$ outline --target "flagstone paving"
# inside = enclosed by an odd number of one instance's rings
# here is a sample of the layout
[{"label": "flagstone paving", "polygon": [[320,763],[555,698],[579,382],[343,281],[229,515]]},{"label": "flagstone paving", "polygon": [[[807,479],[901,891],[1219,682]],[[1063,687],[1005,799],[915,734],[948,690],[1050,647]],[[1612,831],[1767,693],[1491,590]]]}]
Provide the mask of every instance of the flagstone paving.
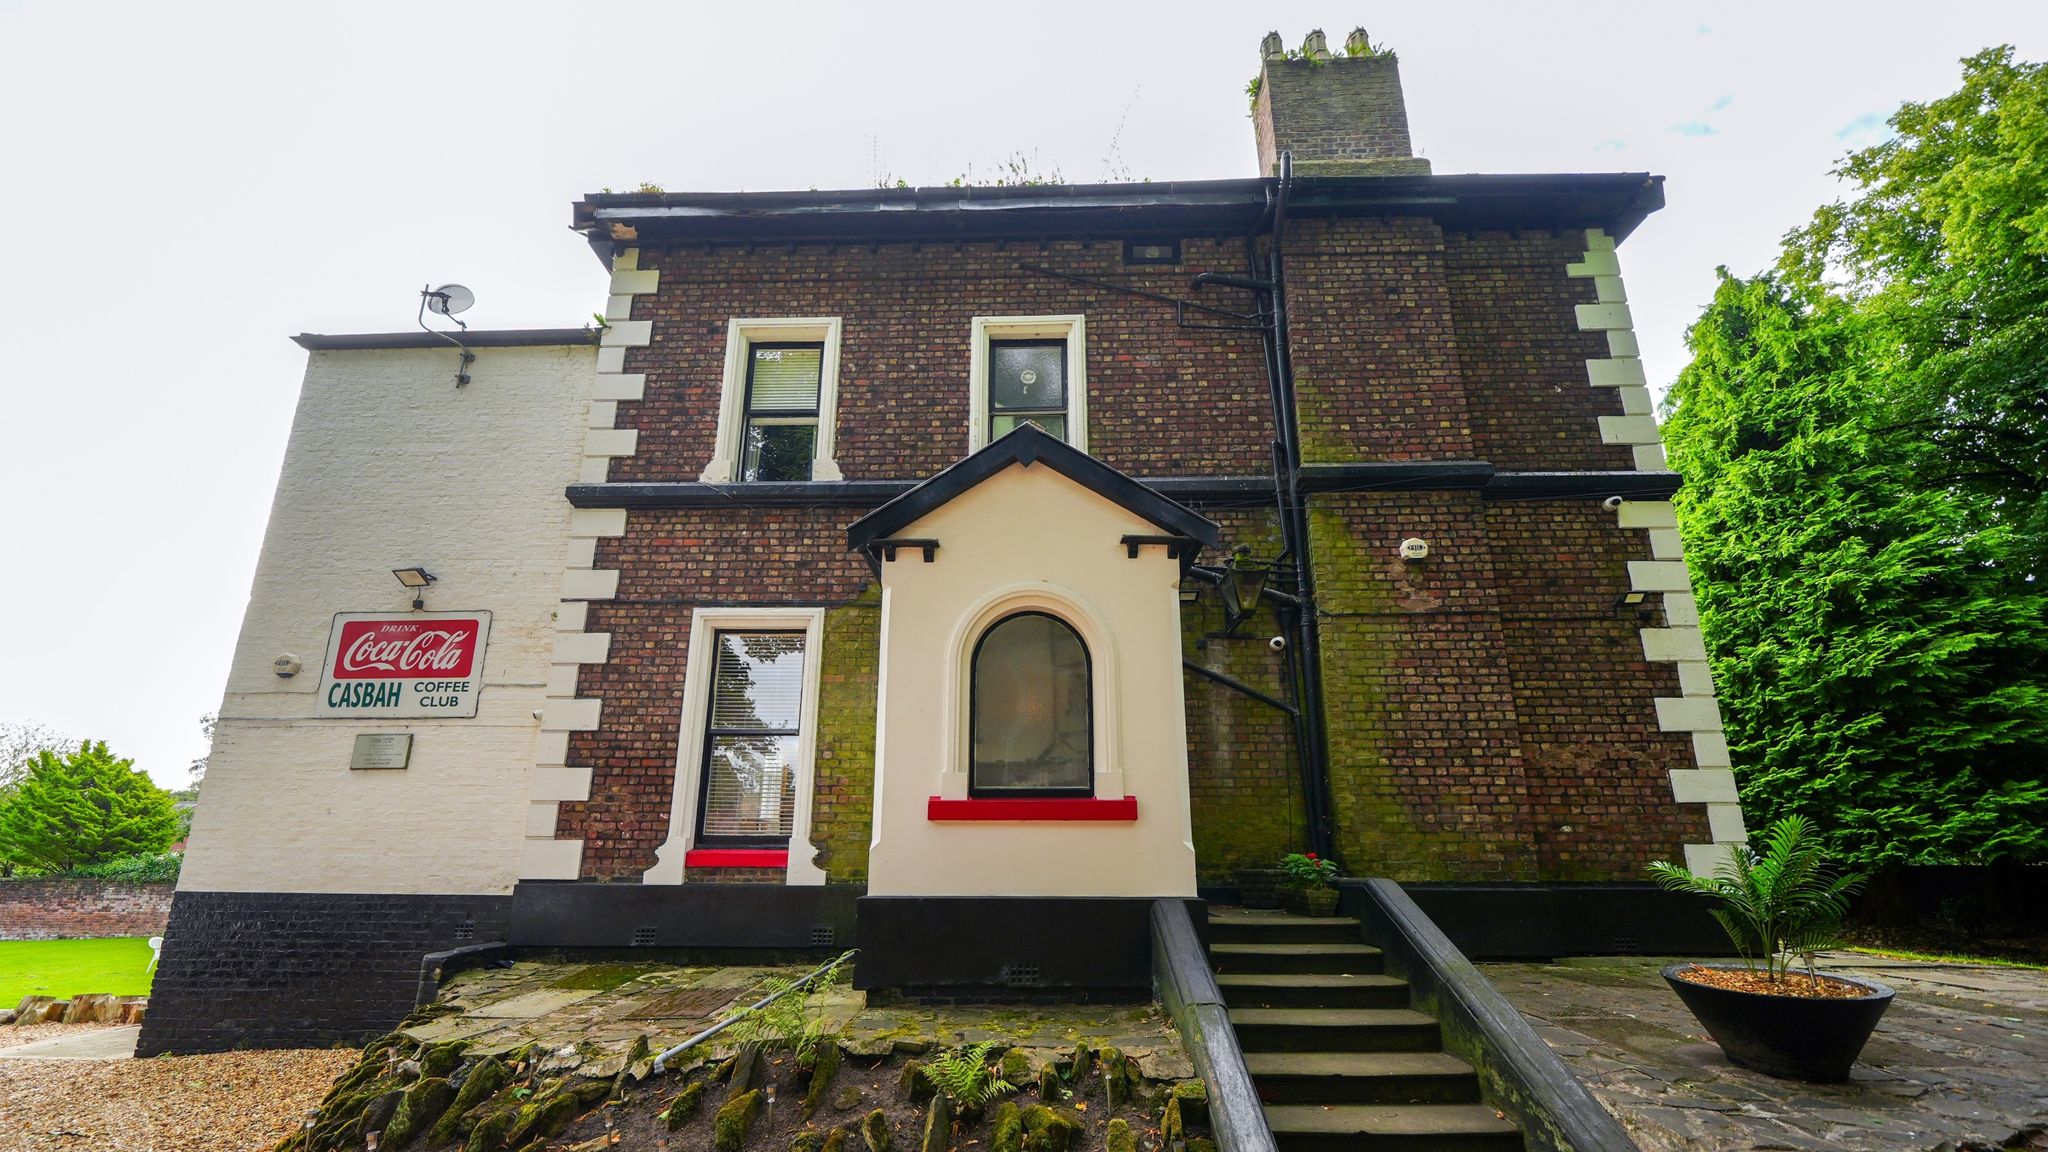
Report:
[{"label": "flagstone paving", "polygon": [[1645,1150],[1844,1149],[1850,1152],[1979,1147],[2048,1148],[2048,971],[1886,960],[1846,953],[1823,957],[1824,970],[1877,980],[1898,992],[1846,1084],[1826,1085],[1779,1080],[1731,1065],[1659,976],[1668,960],[1636,957],[1574,958],[1547,964],[1483,964],[1481,968]]},{"label": "flagstone paving", "polygon": [[[809,968],[765,966],[696,967],[658,964],[581,964],[521,960],[513,964],[458,973],[442,990],[438,1001],[456,1010],[405,1031],[419,1041],[468,1040],[474,1053],[500,1053],[537,1043],[551,1052],[548,1069],[610,1076],[622,1067],[637,1037],[647,1035],[655,1051],[680,1042],[763,996],[769,978],[795,979]],[[1152,1004],[902,1004],[867,1006],[865,995],[839,984],[817,998],[821,1016],[842,1034],[842,1045],[855,1055],[882,1055],[997,1040],[1050,1055],[1080,1042],[1118,1047],[1136,1060],[1146,1077],[1176,1080],[1194,1075],[1176,1034],[1162,1012]]]}]

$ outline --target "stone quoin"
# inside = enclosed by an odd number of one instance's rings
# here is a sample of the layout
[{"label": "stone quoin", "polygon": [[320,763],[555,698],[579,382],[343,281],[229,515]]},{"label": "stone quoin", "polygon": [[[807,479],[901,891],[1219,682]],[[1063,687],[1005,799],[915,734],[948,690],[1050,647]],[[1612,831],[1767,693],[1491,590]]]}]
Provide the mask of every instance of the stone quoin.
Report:
[{"label": "stone quoin", "polygon": [[[355,1040],[385,1029],[414,1002],[424,955],[482,943],[589,948],[862,948],[855,981],[870,988],[1144,993],[1149,902],[1229,895],[1236,871],[1314,848],[1356,875],[1435,884],[1521,915],[1567,903],[1592,918],[1654,858],[1707,867],[1745,836],[1720,721],[1616,252],[1663,198],[1655,175],[1438,175],[1412,149],[1397,61],[1355,33],[1346,54],[1261,47],[1253,113],[1257,176],[1221,181],[751,193],[596,193],[573,204],[571,221],[611,277],[601,329],[467,333],[469,383],[453,383],[455,348],[427,333],[299,337],[309,363],[220,718],[141,1053]],[[403,768],[350,770],[357,735],[411,735]],[[474,644],[417,643],[405,621],[484,620]],[[433,575],[424,589],[391,578],[411,566]]]}]

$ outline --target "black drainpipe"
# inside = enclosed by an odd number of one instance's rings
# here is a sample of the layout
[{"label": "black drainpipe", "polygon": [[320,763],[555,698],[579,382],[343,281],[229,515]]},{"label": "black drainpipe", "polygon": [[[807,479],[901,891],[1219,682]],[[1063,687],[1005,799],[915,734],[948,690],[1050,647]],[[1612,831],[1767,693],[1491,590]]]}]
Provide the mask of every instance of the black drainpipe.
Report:
[{"label": "black drainpipe", "polygon": [[1197,287],[1207,284],[1245,289],[1254,292],[1264,324],[1262,335],[1276,434],[1272,449],[1277,509],[1279,514],[1284,555],[1292,559],[1294,576],[1293,603],[1277,605],[1283,627],[1294,633],[1284,652],[1295,706],[1292,715],[1311,850],[1325,858],[1337,860],[1330,789],[1319,628],[1305,503],[1301,487],[1301,454],[1286,299],[1285,272],[1281,250],[1291,178],[1291,152],[1281,152],[1279,176],[1264,218],[1270,219],[1270,245],[1265,278],[1259,278],[1255,234],[1246,238],[1247,278],[1206,274],[1196,277]]}]

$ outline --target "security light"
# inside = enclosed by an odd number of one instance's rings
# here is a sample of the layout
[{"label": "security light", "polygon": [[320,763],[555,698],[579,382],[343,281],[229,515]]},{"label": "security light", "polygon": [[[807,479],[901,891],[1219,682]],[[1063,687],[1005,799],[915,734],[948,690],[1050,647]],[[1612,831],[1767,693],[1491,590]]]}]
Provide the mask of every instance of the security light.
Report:
[{"label": "security light", "polygon": [[416,566],[391,570],[392,574],[402,586],[415,592],[412,607],[416,612],[424,608],[423,593],[426,588],[435,582],[437,578],[423,568]]},{"label": "security light", "polygon": [[1646,602],[1649,593],[1638,590],[1631,590],[1621,595],[1615,602],[1615,607],[1640,606]]}]

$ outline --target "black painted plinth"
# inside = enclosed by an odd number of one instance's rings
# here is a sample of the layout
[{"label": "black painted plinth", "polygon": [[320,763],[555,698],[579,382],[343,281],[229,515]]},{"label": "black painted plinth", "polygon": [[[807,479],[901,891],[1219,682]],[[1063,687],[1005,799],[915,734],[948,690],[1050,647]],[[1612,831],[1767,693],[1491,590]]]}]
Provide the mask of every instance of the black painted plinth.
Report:
[{"label": "black painted plinth", "polygon": [[[856,987],[922,997],[1028,996],[1044,993],[1112,999],[1148,998],[1152,993],[1150,898],[966,897],[866,896],[858,900],[860,954],[853,979]],[[1200,901],[1189,901],[1197,917],[1202,916]]]},{"label": "black painted plinth", "polygon": [[795,887],[776,884],[713,884],[647,885],[626,883],[520,882],[514,891],[508,942],[517,947],[621,949],[625,948],[794,950],[846,948],[854,943],[855,902],[863,889],[857,886],[833,885]]},{"label": "black painted plinth", "polygon": [[174,896],[162,952],[137,1050],[139,1056],[252,1048],[318,1047],[362,1043],[389,1029],[415,1007],[423,955],[472,943],[503,939],[512,900],[505,896],[199,892],[181,891]]}]

